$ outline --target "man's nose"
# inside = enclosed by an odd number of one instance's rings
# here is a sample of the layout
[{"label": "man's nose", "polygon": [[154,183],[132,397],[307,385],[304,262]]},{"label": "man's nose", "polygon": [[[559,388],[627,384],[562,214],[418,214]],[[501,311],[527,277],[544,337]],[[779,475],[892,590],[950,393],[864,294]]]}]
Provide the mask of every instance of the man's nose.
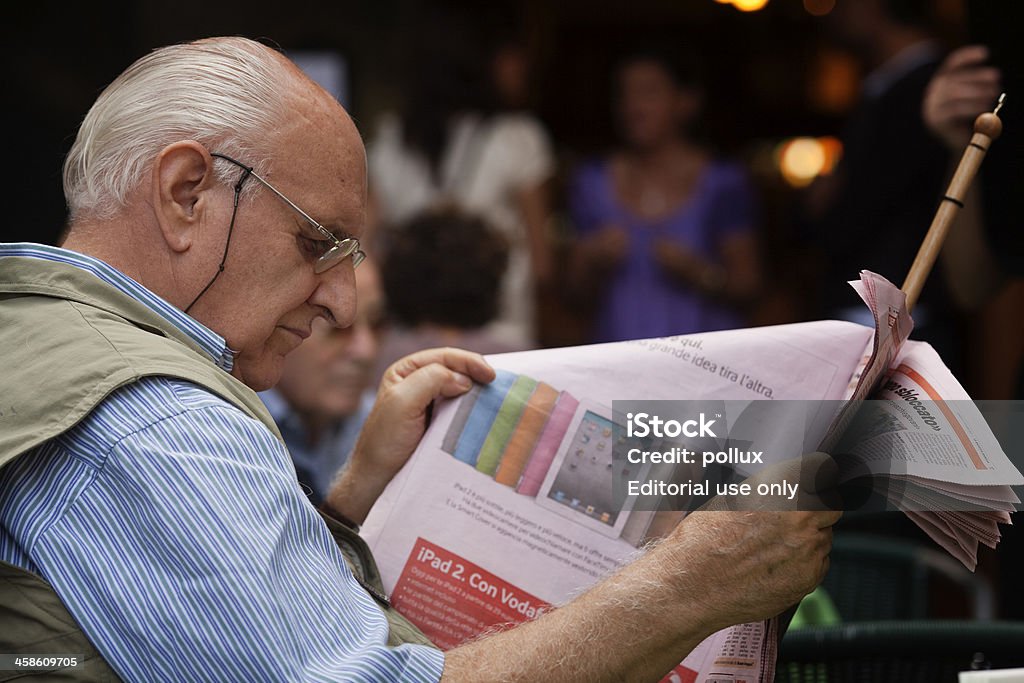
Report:
[{"label": "man's nose", "polygon": [[351,258],[347,259],[318,275],[318,283],[309,300],[310,304],[329,311],[334,318],[333,322],[340,327],[346,327],[352,324],[355,318],[357,299],[354,270]]}]

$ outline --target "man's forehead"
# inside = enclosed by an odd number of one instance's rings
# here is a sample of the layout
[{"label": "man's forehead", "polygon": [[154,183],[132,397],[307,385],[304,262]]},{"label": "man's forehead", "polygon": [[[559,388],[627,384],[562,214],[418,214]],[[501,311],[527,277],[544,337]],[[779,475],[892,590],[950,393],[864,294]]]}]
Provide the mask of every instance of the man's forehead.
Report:
[{"label": "man's forehead", "polygon": [[366,200],[366,154],[362,139],[351,119],[341,106],[322,89],[307,86],[288,95],[287,115],[268,140],[272,156],[282,160],[283,164],[270,164],[279,168],[278,177],[287,173],[290,184],[302,183],[298,190],[303,196],[310,195],[311,208],[321,213],[313,215],[340,239],[360,232]]},{"label": "man's forehead", "polygon": [[365,165],[365,152],[361,136],[346,111],[335,101],[324,102],[324,97],[308,97],[297,101],[288,102],[288,111],[280,131],[282,137],[287,139],[284,143],[303,148],[308,153],[321,153],[345,159],[347,164],[357,162],[361,165]]}]

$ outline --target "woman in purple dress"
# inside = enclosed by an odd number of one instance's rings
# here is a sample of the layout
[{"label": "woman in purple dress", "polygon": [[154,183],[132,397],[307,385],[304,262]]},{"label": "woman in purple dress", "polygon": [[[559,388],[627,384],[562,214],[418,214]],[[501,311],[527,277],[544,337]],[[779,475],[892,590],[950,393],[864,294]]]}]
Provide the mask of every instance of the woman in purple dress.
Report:
[{"label": "woman in purple dress", "polygon": [[740,166],[715,159],[693,139],[692,130],[700,108],[701,90],[665,57],[641,52],[622,62],[617,72],[617,108],[624,146],[609,157],[580,167],[571,184],[570,211],[580,237],[570,259],[570,277],[578,292],[584,292],[597,304],[593,341],[612,341],[675,335],[737,327],[743,324],[741,313],[758,292],[761,277],[754,232],[754,198],[747,176]]}]

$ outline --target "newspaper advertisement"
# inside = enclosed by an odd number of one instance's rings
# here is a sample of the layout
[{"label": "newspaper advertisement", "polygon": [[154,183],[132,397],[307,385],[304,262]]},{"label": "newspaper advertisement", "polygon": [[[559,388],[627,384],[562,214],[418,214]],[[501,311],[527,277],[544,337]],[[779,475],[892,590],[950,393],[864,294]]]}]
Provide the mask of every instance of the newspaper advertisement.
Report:
[{"label": "newspaper advertisement", "polygon": [[[499,375],[492,384],[437,406],[432,424],[414,456],[381,497],[362,527],[395,605],[442,648],[451,648],[493,627],[522,622],[567,601],[632,558],[645,539],[650,515],[619,508],[610,500],[612,400],[626,398],[670,400],[685,395],[727,400],[840,399],[873,331],[851,323],[831,321],[490,357]],[[777,634],[775,621],[735,626],[710,638],[693,651],[667,680],[696,682],[718,672],[735,681],[769,681],[773,676]]]},{"label": "newspaper advertisement", "polygon": [[[566,602],[635,557],[655,532],[651,511],[614,495],[613,479],[649,477],[652,471],[613,456],[619,427],[612,402],[691,399],[738,403],[793,401],[820,401],[819,414],[793,431],[769,424],[767,432],[780,452],[810,453],[834,432],[852,391],[859,391],[863,375],[895,397],[909,385],[931,397],[967,396],[927,344],[902,341],[911,325],[890,300],[892,284],[882,281],[861,292],[870,306],[885,301],[878,331],[848,322],[826,321],[492,356],[488,359],[498,372],[494,382],[436,406],[432,422],[413,457],[382,494],[361,530],[376,558],[394,605],[442,649],[452,648],[487,631],[526,621]],[[920,443],[907,442],[906,482],[967,497],[977,494],[975,484],[999,484],[991,520],[963,532],[964,519],[943,518],[925,507],[908,515],[970,567],[972,539],[994,540],[992,529],[1016,500],[1006,484],[1020,483],[1020,474],[980,428],[968,439],[987,466],[984,470],[918,458]],[[750,683],[773,680],[778,623],[775,619],[728,628],[703,641],[664,680],[704,683],[721,679]],[[869,443],[844,474],[851,477],[872,469]],[[963,462],[967,445],[957,437],[950,447]],[[889,432],[921,432],[906,419]],[[961,426],[970,420],[953,415]]]}]

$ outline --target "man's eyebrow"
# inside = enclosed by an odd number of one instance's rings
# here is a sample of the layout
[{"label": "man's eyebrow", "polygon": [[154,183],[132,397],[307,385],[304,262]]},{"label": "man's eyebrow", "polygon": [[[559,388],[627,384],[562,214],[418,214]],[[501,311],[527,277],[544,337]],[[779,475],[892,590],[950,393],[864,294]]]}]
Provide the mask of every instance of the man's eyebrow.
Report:
[{"label": "man's eyebrow", "polygon": [[[350,230],[343,226],[336,224],[323,226],[340,241],[347,239],[356,239],[358,242],[361,238],[357,236],[356,232]],[[365,224],[362,228],[361,232],[365,235]]]},{"label": "man's eyebrow", "polygon": [[[320,223],[320,225],[338,240],[342,241],[353,237],[353,235],[343,228],[331,225]],[[296,218],[300,225],[304,225],[307,229],[319,237],[323,237],[322,233],[316,229],[316,223],[297,215]]]},{"label": "man's eyebrow", "polygon": [[324,225],[324,228],[328,230],[335,238],[341,241],[348,239],[354,238],[354,234],[341,227],[339,227]]}]

